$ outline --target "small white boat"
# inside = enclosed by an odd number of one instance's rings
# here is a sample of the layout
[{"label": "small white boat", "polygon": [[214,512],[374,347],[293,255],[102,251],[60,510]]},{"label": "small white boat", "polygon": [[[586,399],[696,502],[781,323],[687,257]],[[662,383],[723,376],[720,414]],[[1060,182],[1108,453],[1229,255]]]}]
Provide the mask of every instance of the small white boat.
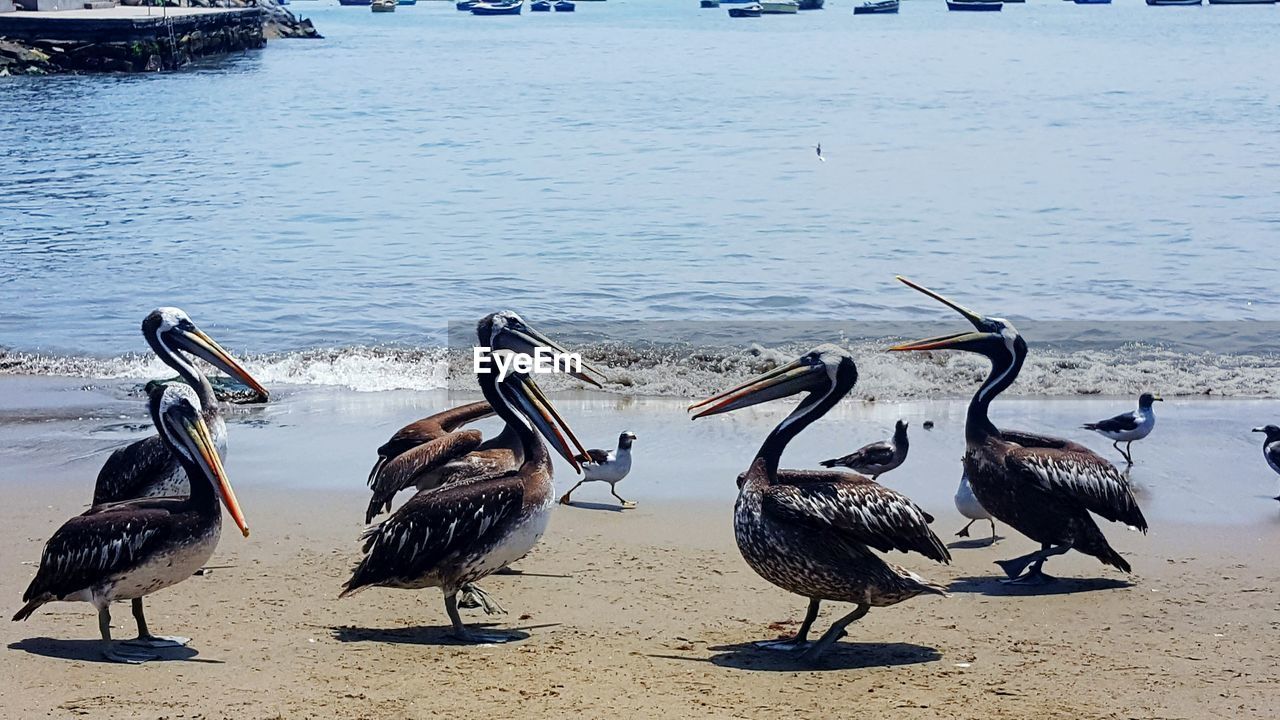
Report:
[{"label": "small white boat", "polygon": [[799,3],[794,0],[763,0],[760,2],[762,14],[794,14],[798,12],[799,8]]}]

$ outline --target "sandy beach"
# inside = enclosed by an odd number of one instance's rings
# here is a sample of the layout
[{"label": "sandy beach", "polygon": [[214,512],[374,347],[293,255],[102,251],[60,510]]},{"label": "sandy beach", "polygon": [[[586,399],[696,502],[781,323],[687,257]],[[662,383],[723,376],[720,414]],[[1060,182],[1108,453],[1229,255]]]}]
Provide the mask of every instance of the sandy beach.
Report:
[{"label": "sandy beach", "polygon": [[[758,578],[738,556],[732,532],[733,479],[783,408],[693,423],[677,414],[681,400],[558,394],[555,401],[585,437],[601,442],[624,424],[638,433],[636,471],[618,488],[641,506],[619,513],[602,487],[580,489],[575,507],[558,508],[547,536],[515,575],[491,576],[483,584],[510,612],[487,620],[472,610],[468,619],[522,630],[529,637],[507,646],[459,646],[449,638],[439,593],[372,589],[340,602],[335,596],[358,554],[364,475],[377,443],[399,424],[456,400],[441,393],[352,393],[296,388],[263,408],[234,410],[228,468],[254,531],[248,540],[225,532],[211,571],[147,599],[153,632],[193,636],[190,647],[166,652],[166,660],[132,668],[99,660],[93,611],[85,604],[51,604],[26,623],[5,624],[6,661],[0,671],[0,714],[8,717],[272,718],[426,718],[445,714],[508,717],[806,717],[863,715],[914,718],[1135,718],[1268,717],[1280,708],[1275,651],[1280,513],[1266,495],[1274,488],[1245,441],[1216,443],[1180,466],[1163,452],[1222,414],[1237,416],[1266,405],[1191,401],[1165,409],[1165,428],[1137,447],[1149,536],[1107,526],[1108,535],[1136,570],[1127,577],[1076,553],[1053,560],[1047,570],[1064,580],[1044,589],[1004,587],[991,561],[1027,552],[1032,544],[1001,527],[1003,540],[989,548],[980,524],[971,540],[953,543],[951,567],[900,554],[893,559],[950,588],[951,598],[920,598],[869,614],[816,668],[751,645],[795,630],[805,603]],[[16,609],[46,536],[85,505],[102,452],[147,430],[125,385],[7,378],[0,421],[0,500],[5,508],[2,596]],[[949,502],[957,474],[959,401],[896,405],[846,404],[800,439],[789,466],[870,438],[893,416],[935,419],[936,429],[917,435],[912,457],[892,482],[937,516],[935,531],[948,542],[963,522]],[[1019,422],[1038,413],[1051,419],[1116,405],[1115,398],[1005,404]],[[1235,479],[1197,477],[1197,470],[1247,450]],[[127,605],[114,610],[119,634],[134,632]],[[847,609],[824,607],[819,627]],[[573,473],[562,466],[556,484],[565,488]]]}]

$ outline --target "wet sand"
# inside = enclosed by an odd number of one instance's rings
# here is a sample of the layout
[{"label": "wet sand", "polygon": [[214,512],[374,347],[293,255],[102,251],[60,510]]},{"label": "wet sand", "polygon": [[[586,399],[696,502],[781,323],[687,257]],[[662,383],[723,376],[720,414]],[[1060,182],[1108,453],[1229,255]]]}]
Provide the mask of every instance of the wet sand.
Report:
[{"label": "wet sand", "polygon": [[[510,612],[487,620],[473,610],[467,618],[522,630],[529,637],[506,646],[458,646],[449,639],[439,593],[372,589],[340,602],[335,597],[357,556],[365,475],[376,445],[401,423],[456,400],[439,394],[349,394],[296,389],[265,408],[235,411],[228,468],[254,532],[248,540],[226,532],[209,576],[194,578],[147,600],[153,632],[193,636],[190,648],[165,652],[167,660],[130,668],[99,661],[94,614],[88,604],[51,604],[27,622],[5,624],[5,662],[0,669],[0,717],[425,718],[439,715],[515,717],[669,717],[1136,718],[1267,717],[1279,710],[1280,567],[1273,558],[1280,531],[1274,481],[1248,436],[1226,431],[1197,452],[1190,440],[1221,419],[1267,414],[1269,404],[1188,402],[1164,411],[1149,444],[1138,444],[1136,477],[1153,530],[1147,537],[1112,524],[1104,530],[1136,570],[1128,577],[1076,553],[1052,560],[1046,569],[1063,581],[1045,589],[1015,589],[999,584],[993,560],[1029,552],[1031,543],[1004,528],[995,547],[985,545],[985,523],[954,547],[951,567],[895,553],[893,559],[952,589],[950,598],[926,597],[869,613],[815,669],[750,643],[795,631],[805,603],[758,578],[739,557],[732,536],[733,479],[783,408],[689,423],[668,399],[555,397],[589,446],[601,445],[625,425],[638,433],[636,471],[618,489],[641,506],[619,513],[603,486],[583,486],[576,507],[559,508],[541,547],[517,566],[523,575],[489,577],[483,584]],[[135,403],[117,386],[41,380],[0,386],[0,528],[0,595],[16,610],[47,535],[85,504],[104,450],[145,430]],[[949,503],[958,468],[962,400],[889,406],[847,405],[800,439],[784,465],[807,465],[880,436],[896,414],[938,422],[932,434],[914,429],[911,460],[886,478],[937,516],[935,531],[948,542],[963,523]],[[1116,399],[1005,403],[1001,411],[1021,428],[1062,428],[1066,417],[1128,404]],[[134,632],[126,604],[114,610],[119,635]],[[818,629],[849,608],[825,607]],[[572,474],[562,466],[556,483],[566,489]],[[1231,472],[1205,473],[1229,460]]]}]

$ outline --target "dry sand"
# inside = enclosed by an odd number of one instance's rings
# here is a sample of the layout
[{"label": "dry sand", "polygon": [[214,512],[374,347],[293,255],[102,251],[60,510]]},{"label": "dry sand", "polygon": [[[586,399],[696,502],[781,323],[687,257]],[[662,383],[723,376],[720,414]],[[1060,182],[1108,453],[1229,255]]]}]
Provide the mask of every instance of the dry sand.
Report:
[{"label": "dry sand", "polygon": [[[1170,460],[1169,444],[1186,448],[1194,430],[1169,422],[1140,452],[1152,532],[1147,537],[1110,524],[1105,530],[1136,570],[1129,578],[1075,553],[1048,563],[1062,583],[1044,589],[1012,589],[999,583],[993,560],[1023,554],[1033,546],[1012,532],[994,548],[983,545],[985,525],[974,525],[976,540],[954,547],[951,567],[896,553],[893,559],[952,587],[950,598],[925,597],[869,613],[814,669],[751,643],[793,632],[806,603],[759,579],[738,556],[731,531],[732,479],[781,408],[710,423],[674,423],[666,405],[646,415],[644,399],[581,404],[569,396],[556,399],[571,421],[603,440],[622,422],[639,430],[637,469],[620,490],[641,500],[638,509],[616,512],[599,486],[574,493],[581,506],[558,509],[542,546],[517,566],[524,575],[488,577],[483,584],[510,612],[489,620],[529,635],[513,645],[459,646],[450,640],[439,592],[372,589],[341,602],[335,598],[357,556],[365,494],[361,485],[375,446],[401,422],[437,409],[444,398],[409,401],[397,394],[321,397],[285,395],[277,404],[233,422],[229,470],[254,531],[248,540],[226,532],[209,576],[193,578],[147,599],[153,632],[193,636],[191,645],[141,667],[100,662],[94,613],[87,604],[51,603],[26,623],[6,623],[0,678],[0,718],[262,718],[597,717],[1260,718],[1280,713],[1280,567],[1274,559],[1280,528],[1266,470],[1246,434]],[[60,523],[82,509],[102,455],[84,455],[142,432],[134,398],[105,399],[72,383],[45,385],[34,395],[11,382],[8,400],[0,400],[0,595],[15,612],[45,540]],[[962,403],[951,406],[842,407],[836,420],[802,436],[797,458],[842,449],[853,427],[864,442],[895,415],[938,418],[939,429],[914,441],[912,458],[893,481],[939,517],[934,529],[946,540],[963,524],[948,502],[958,472],[955,418]],[[1054,417],[1048,427],[1068,426],[1062,415],[1100,415],[1115,399],[1090,406],[1006,403],[1006,411]],[[1224,462],[1217,453],[1239,456],[1248,480],[1206,478],[1200,467]],[[1176,522],[1182,496],[1201,498],[1214,523]],[[1207,404],[1178,410],[1197,421],[1253,410]],[[122,638],[135,631],[126,605],[118,605],[114,622]],[[699,489],[685,500],[651,495],[687,486]],[[849,607],[824,607],[818,630]]]}]

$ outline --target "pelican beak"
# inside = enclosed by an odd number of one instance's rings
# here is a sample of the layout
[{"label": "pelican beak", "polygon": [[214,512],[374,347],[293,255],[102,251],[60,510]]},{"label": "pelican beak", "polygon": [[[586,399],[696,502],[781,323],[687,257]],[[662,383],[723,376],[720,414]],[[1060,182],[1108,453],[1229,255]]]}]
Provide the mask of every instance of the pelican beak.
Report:
[{"label": "pelican beak", "polygon": [[891,351],[919,351],[939,349],[978,350],[981,345],[995,336],[991,333],[967,331],[900,344],[887,349]]},{"label": "pelican beak", "polygon": [[237,499],[228,479],[207,427],[203,420],[198,415],[184,418],[180,424],[184,441],[192,451],[193,456],[204,472],[209,481],[214,484],[222,501],[239,529],[246,538],[249,534],[249,529]]},{"label": "pelican beak", "polygon": [[729,390],[689,406],[688,412],[704,407],[691,418],[695,419],[731,411],[806,391],[810,391],[821,388],[828,380],[825,368],[808,355],[763,374]]},{"label": "pelican beak", "polygon": [[500,384],[500,390],[505,393],[524,409],[524,413],[534,426],[560,455],[566,459],[576,472],[581,473],[580,457],[587,457],[587,451],[568,425],[532,378],[524,374],[512,373],[504,383]]},{"label": "pelican beak", "polygon": [[[499,336],[499,340],[506,340],[502,347],[512,351],[534,356],[538,348],[548,348],[558,354],[569,355],[569,351],[559,344],[542,333],[524,323],[510,323],[504,328]],[[606,374],[582,360],[580,359],[580,369],[567,372],[572,376],[601,389],[602,383],[587,373],[593,373],[603,380],[608,381]]]},{"label": "pelican beak", "polygon": [[989,324],[985,317],[980,314],[968,309],[938,293],[901,276],[895,276],[898,281],[944,304],[958,312],[973,324],[978,331],[989,331]]},{"label": "pelican beak", "polygon": [[269,392],[257,381],[224,349],[208,335],[198,328],[192,326],[178,330],[177,336],[182,347],[218,368],[231,377],[235,377],[258,394],[262,401],[269,399]]}]

